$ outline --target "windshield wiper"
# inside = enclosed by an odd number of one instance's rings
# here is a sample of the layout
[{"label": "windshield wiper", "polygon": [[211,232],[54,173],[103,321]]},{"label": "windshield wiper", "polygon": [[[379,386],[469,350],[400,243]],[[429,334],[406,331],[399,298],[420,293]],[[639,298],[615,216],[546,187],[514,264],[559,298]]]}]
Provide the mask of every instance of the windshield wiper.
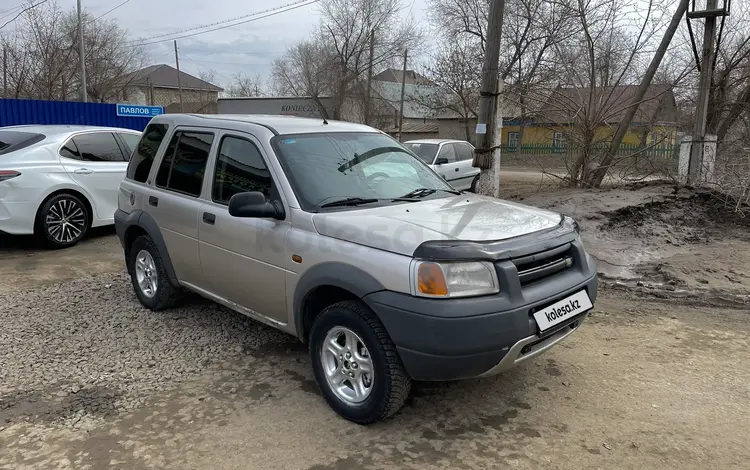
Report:
[{"label": "windshield wiper", "polygon": [[362,204],[367,204],[377,202],[381,199],[373,198],[351,197],[344,198],[334,201],[320,205],[320,208],[334,207],[341,206],[354,206]]},{"label": "windshield wiper", "polygon": [[457,195],[461,195],[461,192],[456,190],[452,190],[437,188],[418,188],[400,197],[403,198],[412,198],[416,197],[418,198],[427,196],[434,193],[438,191],[442,191]]},{"label": "windshield wiper", "polygon": [[342,206],[354,206],[382,201],[401,202],[419,202],[419,199],[401,197],[391,198],[372,198],[352,197],[348,197],[320,205],[319,207],[322,208]]}]

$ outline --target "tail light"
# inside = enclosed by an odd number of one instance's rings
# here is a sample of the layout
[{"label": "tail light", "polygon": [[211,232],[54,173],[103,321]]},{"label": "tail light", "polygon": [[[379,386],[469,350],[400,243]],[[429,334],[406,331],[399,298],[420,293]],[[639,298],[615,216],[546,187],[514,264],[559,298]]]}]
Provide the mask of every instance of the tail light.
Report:
[{"label": "tail light", "polygon": [[0,170],[0,182],[2,182],[16,177],[21,175],[21,173],[17,171],[11,170]]}]

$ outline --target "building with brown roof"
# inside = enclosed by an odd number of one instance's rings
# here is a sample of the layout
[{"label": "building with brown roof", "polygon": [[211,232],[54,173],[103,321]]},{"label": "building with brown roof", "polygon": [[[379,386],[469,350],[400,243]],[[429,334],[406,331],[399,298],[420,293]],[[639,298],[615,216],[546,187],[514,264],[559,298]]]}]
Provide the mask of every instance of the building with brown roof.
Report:
[{"label": "building with brown roof", "polygon": [[181,112],[179,90],[182,87],[182,111],[193,113],[215,113],[219,94],[224,89],[180,70],[178,79],[178,70],[166,64],[159,64],[143,68],[126,76],[122,80],[124,87],[123,99],[128,103],[144,105],[163,106],[166,112]]}]

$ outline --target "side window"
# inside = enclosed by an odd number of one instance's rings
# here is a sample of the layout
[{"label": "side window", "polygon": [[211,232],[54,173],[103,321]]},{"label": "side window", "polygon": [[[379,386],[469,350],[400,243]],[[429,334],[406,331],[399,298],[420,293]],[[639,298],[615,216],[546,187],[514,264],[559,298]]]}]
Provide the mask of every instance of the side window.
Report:
[{"label": "side window", "polygon": [[156,185],[163,188],[195,197],[200,195],[205,170],[210,150],[214,137],[213,133],[191,132],[187,131],[175,133],[164,156],[156,178]]},{"label": "side window", "polygon": [[464,161],[473,159],[473,150],[472,146],[466,143],[459,143],[454,145],[457,155],[457,161]]},{"label": "side window", "polygon": [[212,198],[216,203],[228,204],[230,198],[235,194],[243,192],[256,191],[262,192],[266,197],[270,198],[272,183],[270,173],[257,147],[251,142],[242,138],[226,136],[222,139],[219,149],[213,183]]},{"label": "side window", "polygon": [[453,144],[448,143],[443,145],[440,150],[438,154],[437,158],[446,158],[449,163],[453,163],[456,161],[456,157],[454,148]]},{"label": "side window", "polygon": [[60,155],[65,158],[80,160],[81,158],[75,143],[72,138],[66,142],[60,150]]},{"label": "side window", "polygon": [[73,140],[78,150],[80,156],[80,160],[96,162],[121,162],[125,161],[123,154],[113,134],[109,132],[99,132],[97,133],[90,133],[74,136]]},{"label": "side window", "polygon": [[141,137],[136,134],[122,133],[118,133],[119,136],[123,141],[127,147],[126,151],[127,151],[126,159],[129,160],[136,148]]},{"label": "side window", "polygon": [[169,126],[163,124],[150,124],[146,129],[137,144],[134,148],[135,150],[130,161],[127,172],[127,178],[143,183],[147,181],[152,165],[159,147],[166,135]]}]

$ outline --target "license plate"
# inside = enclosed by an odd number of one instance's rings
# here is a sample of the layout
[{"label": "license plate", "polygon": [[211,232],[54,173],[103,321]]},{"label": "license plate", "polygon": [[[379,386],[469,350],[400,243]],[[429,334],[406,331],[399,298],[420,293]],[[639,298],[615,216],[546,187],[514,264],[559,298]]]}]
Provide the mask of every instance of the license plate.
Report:
[{"label": "license plate", "polygon": [[534,317],[542,332],[573,317],[588,310],[592,309],[593,305],[586,292],[587,291],[580,291],[541,310],[534,313]]}]

